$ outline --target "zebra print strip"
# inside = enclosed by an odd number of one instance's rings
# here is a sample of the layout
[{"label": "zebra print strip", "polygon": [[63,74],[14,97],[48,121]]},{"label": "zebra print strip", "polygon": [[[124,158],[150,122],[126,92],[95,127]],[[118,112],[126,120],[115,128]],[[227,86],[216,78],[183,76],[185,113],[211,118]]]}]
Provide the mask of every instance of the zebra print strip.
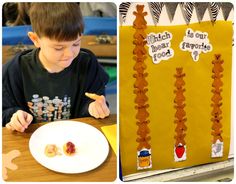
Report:
[{"label": "zebra print strip", "polygon": [[233,6],[233,4],[228,2],[224,3],[222,3],[221,6],[224,18],[224,20],[227,20],[230,12],[232,10]]},{"label": "zebra print strip", "polygon": [[178,3],[172,2],[167,2],[169,3],[164,3],[166,7],[168,13],[169,19],[170,17],[170,22],[172,22],[175,14],[176,9],[178,5]]},{"label": "zebra print strip", "polygon": [[182,7],[185,20],[188,25],[191,19],[192,14],[194,6],[194,3],[192,2],[185,2],[181,3]]},{"label": "zebra print strip", "polygon": [[123,22],[125,22],[127,13],[129,8],[131,4],[130,2],[124,2],[126,3],[121,3],[119,7],[119,11],[121,16],[123,20]]},{"label": "zebra print strip", "polygon": [[211,2],[213,3],[210,3],[209,7],[210,11],[210,14],[212,22],[215,22],[217,18],[217,16],[219,12],[220,6],[219,7],[220,4],[215,2]]},{"label": "zebra print strip", "polygon": [[[171,22],[172,22],[174,17],[177,6],[180,4],[182,8],[184,17],[187,24],[189,24],[192,16],[194,6],[196,10],[199,22],[201,22],[207,8],[209,8],[209,11],[211,19],[214,23],[216,21],[220,8],[222,8],[224,19],[227,20],[230,12],[233,8],[233,4],[228,2],[223,3],[213,2],[194,2],[196,3],[190,2],[181,2],[183,3],[169,2],[165,3],[161,2],[152,2],[148,3],[152,12],[155,22],[158,23],[159,21],[163,6],[165,5]],[[132,2],[124,2],[126,3],[121,3],[119,7],[119,11],[123,22],[127,21],[126,20],[127,13],[130,7],[131,3]]]},{"label": "zebra print strip", "polygon": [[162,9],[164,5],[164,3],[162,2],[151,2],[150,4],[152,12],[156,22],[157,24],[159,21],[159,20]]},{"label": "zebra print strip", "polygon": [[208,6],[209,6],[209,3],[207,2],[199,2],[201,3],[195,2],[195,5],[194,3],[196,10],[199,23],[200,22],[201,22]]}]

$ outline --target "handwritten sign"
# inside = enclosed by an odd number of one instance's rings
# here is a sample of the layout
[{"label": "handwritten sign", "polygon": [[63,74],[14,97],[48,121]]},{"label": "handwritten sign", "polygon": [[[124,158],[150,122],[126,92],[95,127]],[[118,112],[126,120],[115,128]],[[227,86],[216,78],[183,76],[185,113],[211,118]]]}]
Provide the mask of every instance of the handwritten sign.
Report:
[{"label": "handwritten sign", "polygon": [[152,57],[153,63],[157,64],[161,62],[159,61],[166,60],[167,60],[173,57],[174,56],[174,52],[172,48],[171,50],[171,43],[172,35],[170,32],[166,31],[162,32],[164,33],[150,33],[148,34],[146,39],[148,47],[149,47],[149,55]]},{"label": "handwritten sign", "polygon": [[188,28],[182,42],[180,44],[180,49],[184,51],[188,51],[191,52],[191,55],[194,61],[196,62],[199,60],[199,56],[202,51],[204,53],[211,52],[213,48],[211,44],[209,43],[208,34],[209,33],[198,31],[193,31],[192,29]]}]

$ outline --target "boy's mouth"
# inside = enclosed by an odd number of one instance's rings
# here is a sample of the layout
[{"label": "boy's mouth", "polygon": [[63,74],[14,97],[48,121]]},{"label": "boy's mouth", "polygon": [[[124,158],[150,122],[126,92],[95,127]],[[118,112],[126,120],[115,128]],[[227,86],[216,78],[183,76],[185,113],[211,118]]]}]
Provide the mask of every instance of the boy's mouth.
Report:
[{"label": "boy's mouth", "polygon": [[59,61],[65,62],[69,62],[73,60],[73,58],[69,58],[71,59],[63,59]]}]

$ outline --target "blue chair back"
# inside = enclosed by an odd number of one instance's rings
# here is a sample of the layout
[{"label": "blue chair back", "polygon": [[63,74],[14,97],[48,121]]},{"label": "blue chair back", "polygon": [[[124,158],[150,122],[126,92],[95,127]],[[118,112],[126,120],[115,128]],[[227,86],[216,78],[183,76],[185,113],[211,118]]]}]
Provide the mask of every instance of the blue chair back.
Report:
[{"label": "blue chair back", "polygon": [[[117,21],[116,17],[84,17],[85,26],[84,35],[99,35],[103,34],[112,35],[116,35],[117,33]],[[24,26],[4,27],[2,29],[2,44],[5,45],[16,45],[20,43],[25,44],[33,44],[31,40],[28,38],[27,33],[30,31],[32,31],[32,27],[29,25],[24,25]]]}]

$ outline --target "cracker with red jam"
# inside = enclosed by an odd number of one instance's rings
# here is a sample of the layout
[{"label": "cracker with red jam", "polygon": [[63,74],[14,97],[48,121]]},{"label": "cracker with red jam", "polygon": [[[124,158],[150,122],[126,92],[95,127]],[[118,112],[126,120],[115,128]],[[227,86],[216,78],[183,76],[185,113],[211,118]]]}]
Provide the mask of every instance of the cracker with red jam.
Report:
[{"label": "cracker with red jam", "polygon": [[74,155],[76,153],[76,149],[74,144],[73,143],[69,141],[70,142],[65,143],[63,146],[63,151],[65,155],[70,156]]}]

